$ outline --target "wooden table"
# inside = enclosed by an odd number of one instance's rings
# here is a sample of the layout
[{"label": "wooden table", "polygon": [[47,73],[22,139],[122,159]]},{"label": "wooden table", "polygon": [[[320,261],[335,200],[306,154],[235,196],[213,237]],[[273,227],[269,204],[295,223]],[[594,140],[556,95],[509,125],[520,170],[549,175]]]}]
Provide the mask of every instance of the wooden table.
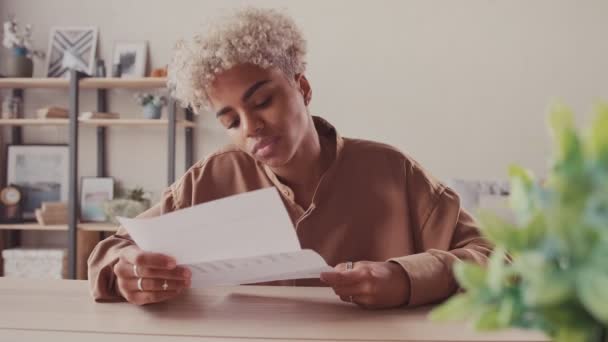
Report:
[{"label": "wooden table", "polygon": [[136,341],[154,342],[159,341],[266,341],[270,340],[311,341],[346,340],[357,341],[546,341],[541,334],[519,331],[484,334],[475,333],[463,323],[440,324],[426,320],[428,308],[369,311],[341,301],[327,288],[241,286],[190,290],[174,301],[140,307],[126,303],[95,303],[89,294],[86,281],[50,280],[25,280],[0,278],[0,341]]}]

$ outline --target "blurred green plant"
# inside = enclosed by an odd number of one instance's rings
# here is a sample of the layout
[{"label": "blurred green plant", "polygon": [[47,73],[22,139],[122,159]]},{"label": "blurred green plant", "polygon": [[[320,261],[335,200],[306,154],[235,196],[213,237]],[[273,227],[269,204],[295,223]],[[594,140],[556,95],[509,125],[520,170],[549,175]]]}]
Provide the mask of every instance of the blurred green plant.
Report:
[{"label": "blurred green plant", "polygon": [[[431,319],[439,320],[472,317],[475,327],[480,330],[492,330],[510,327],[542,330],[555,341],[566,342],[608,341],[606,334],[608,323],[608,104],[597,105],[597,117],[586,134],[577,134],[571,110],[560,104],[551,109],[550,120],[555,146],[550,173],[543,184],[535,180],[531,172],[514,165],[509,170],[511,185],[510,205],[516,216],[516,222],[511,223],[490,213],[480,213],[479,217],[483,234],[497,246],[486,267],[461,261],[454,266],[455,276],[464,292],[456,295],[431,313]],[[511,261],[507,262],[507,252]]]}]

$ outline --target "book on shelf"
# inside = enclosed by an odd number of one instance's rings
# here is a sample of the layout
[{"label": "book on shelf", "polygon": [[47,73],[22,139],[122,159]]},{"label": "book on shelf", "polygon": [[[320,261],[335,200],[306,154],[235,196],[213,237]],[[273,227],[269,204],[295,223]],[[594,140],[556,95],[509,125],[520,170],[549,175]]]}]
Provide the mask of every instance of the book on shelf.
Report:
[{"label": "book on shelf", "polygon": [[36,111],[38,118],[43,119],[58,119],[56,118],[66,119],[69,117],[69,113],[67,109],[62,107],[50,106],[51,107],[47,107],[41,108]]},{"label": "book on shelf", "polygon": [[121,116],[117,113],[107,112],[93,112],[89,111],[87,112],[83,112],[81,113],[79,118],[82,119],[119,119],[120,117]]}]

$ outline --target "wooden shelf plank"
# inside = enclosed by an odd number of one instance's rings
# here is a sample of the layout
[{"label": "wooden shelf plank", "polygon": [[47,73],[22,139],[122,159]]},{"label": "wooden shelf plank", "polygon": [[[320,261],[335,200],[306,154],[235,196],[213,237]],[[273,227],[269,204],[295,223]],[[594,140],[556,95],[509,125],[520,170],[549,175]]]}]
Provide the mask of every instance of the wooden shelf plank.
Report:
[{"label": "wooden shelf plank", "polygon": [[0,230],[28,230],[51,231],[68,231],[68,226],[64,224],[60,225],[41,225],[35,222],[29,222],[27,223],[1,224],[0,225]]},{"label": "wooden shelf plank", "polygon": [[69,81],[67,79],[59,78],[0,78],[0,88],[58,88],[67,89],[69,85]]},{"label": "wooden shelf plank", "polygon": [[134,78],[111,78],[85,78],[80,81],[81,88],[88,89],[111,89],[115,88],[130,89],[142,89],[161,88],[165,88],[167,81],[165,77],[156,77]]},{"label": "wooden shelf plank", "polygon": [[[168,125],[168,119],[81,119],[80,122],[84,124],[90,125],[101,126],[164,126]],[[190,121],[182,120],[178,120],[177,123],[178,126],[194,127],[195,123]]]},{"label": "wooden shelf plank", "polygon": [[111,232],[116,232],[118,228],[118,226],[114,224],[110,223],[79,223],[78,225],[79,229],[87,231]]},{"label": "wooden shelf plank", "polygon": [[[163,77],[125,78],[98,78],[93,77],[89,78],[85,78],[80,81],[80,85],[82,89],[110,89],[114,88],[131,89],[142,89],[165,88],[167,79]],[[0,88],[48,88],[69,89],[69,80],[62,78],[0,78]]]},{"label": "wooden shelf plank", "polygon": [[[159,126],[165,126],[169,124],[167,119],[107,119],[80,119],[79,122],[85,125],[98,126],[146,126],[150,127]],[[0,126],[65,126],[69,124],[69,119],[0,119]],[[185,120],[178,120],[177,125],[181,127],[195,127],[197,123]]]},{"label": "wooden shelf plank", "polygon": [[[26,223],[0,224],[0,230],[27,230],[50,231],[68,231],[68,224],[50,225],[41,225],[35,222],[28,222]],[[98,231],[115,232],[119,227],[115,225],[110,223],[79,223],[78,225],[79,229],[87,231]]]},{"label": "wooden shelf plank", "polygon": [[68,125],[70,120],[66,119],[31,119],[27,118],[25,119],[0,119],[0,125],[9,126],[26,126],[30,125],[37,126],[43,126],[47,125],[49,126]]}]

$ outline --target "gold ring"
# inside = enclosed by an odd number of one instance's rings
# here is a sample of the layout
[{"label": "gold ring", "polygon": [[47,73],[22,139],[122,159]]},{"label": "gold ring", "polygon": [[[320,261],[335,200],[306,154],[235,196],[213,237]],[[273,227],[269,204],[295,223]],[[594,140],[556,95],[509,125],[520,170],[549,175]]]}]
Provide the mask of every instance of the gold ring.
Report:
[{"label": "gold ring", "polygon": [[142,281],[143,283],[143,278],[138,278],[137,285],[139,291],[141,292],[145,291],[143,289]]},{"label": "gold ring", "polygon": [[133,264],[133,272],[136,278],[137,277],[139,278],[140,276],[138,272],[137,265],[135,264]]},{"label": "gold ring", "polygon": [[348,261],[346,264],[346,270],[352,270],[354,266],[354,263],[352,261]]},{"label": "gold ring", "polygon": [[168,291],[167,290],[169,286],[166,279],[165,281],[164,279],[164,282],[162,286],[162,290],[164,291]]}]

